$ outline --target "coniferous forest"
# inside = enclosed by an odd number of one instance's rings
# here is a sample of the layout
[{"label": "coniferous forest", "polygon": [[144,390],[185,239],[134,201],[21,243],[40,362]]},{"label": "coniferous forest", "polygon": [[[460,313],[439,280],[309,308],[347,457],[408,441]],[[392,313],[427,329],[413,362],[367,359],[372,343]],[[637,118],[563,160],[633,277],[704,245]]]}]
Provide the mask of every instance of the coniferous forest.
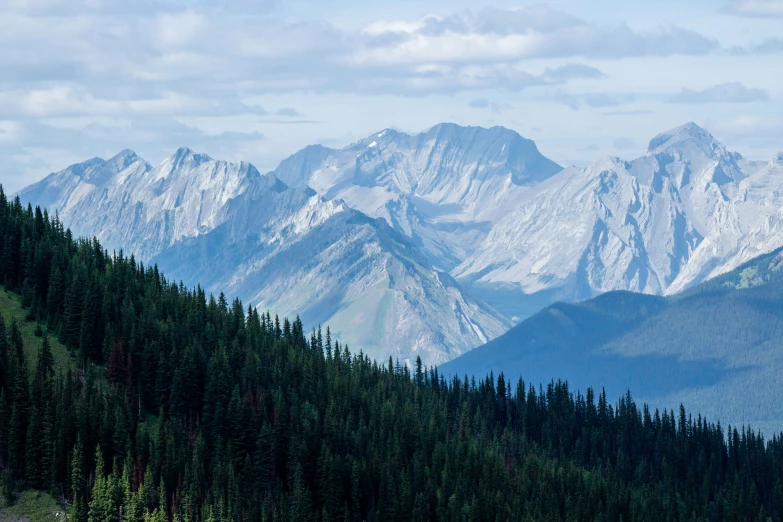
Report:
[{"label": "coniferous forest", "polygon": [[[328,329],[306,332],[299,320],[279,319],[249,306],[169,281],[157,269],[117,253],[109,255],[96,240],[75,239],[56,217],[7,198],[0,187],[0,283],[21,298],[29,320],[40,324],[40,346],[34,365],[27,364],[19,324],[0,321],[0,469],[3,495],[12,503],[15,494],[29,488],[47,491],[68,504],[71,519],[79,522],[194,521],[339,521],[710,520],[783,520],[783,437],[766,440],[748,428],[723,427],[684,410],[658,412],[634,403],[630,393],[618,399],[588,390],[583,396],[561,381],[544,386],[505,381],[503,375],[447,380],[433,368],[407,368],[392,360],[378,363],[332,340]],[[66,345],[76,365],[56,365],[51,343]]]}]

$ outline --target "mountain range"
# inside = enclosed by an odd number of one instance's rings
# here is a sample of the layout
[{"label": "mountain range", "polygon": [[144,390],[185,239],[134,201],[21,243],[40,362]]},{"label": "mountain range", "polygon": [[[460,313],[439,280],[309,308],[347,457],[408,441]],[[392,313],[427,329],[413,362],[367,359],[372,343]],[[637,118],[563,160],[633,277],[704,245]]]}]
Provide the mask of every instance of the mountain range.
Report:
[{"label": "mountain range", "polygon": [[165,272],[192,285],[201,284],[214,293],[226,291],[265,310],[289,316],[299,315],[306,325],[329,324],[334,337],[375,358],[384,359],[391,355],[410,365],[418,355],[431,364],[444,362],[503,333],[511,325],[501,314],[465,293],[455,280],[437,268],[402,235],[382,220],[371,218],[337,200],[327,200],[307,187],[291,188],[273,174],[262,175],[251,164],[217,161],[183,147],[155,168],[129,150],[105,161],[95,158],[49,176],[19,193],[24,201],[48,208],[78,235],[95,236],[109,249],[125,249],[145,262],[157,263]]},{"label": "mountain range", "polygon": [[419,355],[427,365],[444,363],[504,333],[509,327],[557,300],[574,302],[616,289],[665,296],[687,289],[783,245],[783,153],[768,162],[751,161],[727,149],[706,131],[691,122],[654,137],[644,157],[629,161],[606,157],[584,168],[563,168],[542,155],[534,143],[503,127],[484,128],[442,124],[415,136],[387,129],[340,149],[311,145],[283,161],[274,171],[263,176],[251,164],[221,162],[183,148],[155,168],[128,150],[109,160],[93,159],[53,174],[20,192],[21,199],[57,211],[64,223],[80,235],[95,235],[109,248],[125,248],[144,260],[158,263],[170,276],[217,291],[225,290],[260,307],[284,314],[299,313],[305,325],[329,324],[337,338],[380,359],[390,355],[410,364]]}]

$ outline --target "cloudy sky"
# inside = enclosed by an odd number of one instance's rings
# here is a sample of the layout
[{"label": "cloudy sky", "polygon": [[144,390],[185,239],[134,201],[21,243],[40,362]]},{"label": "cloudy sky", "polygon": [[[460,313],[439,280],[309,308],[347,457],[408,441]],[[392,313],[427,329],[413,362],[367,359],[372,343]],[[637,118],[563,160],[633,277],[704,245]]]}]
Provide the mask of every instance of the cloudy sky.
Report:
[{"label": "cloudy sky", "polygon": [[582,164],[608,154],[631,158],[643,154],[652,135],[692,119],[731,147],[754,159],[770,159],[783,145],[783,0],[662,0],[639,2],[564,0],[552,2],[423,0],[0,0],[0,182],[11,192],[69,164],[95,156],[108,157],[128,147],[155,164],[183,145],[222,159],[251,161],[262,171],[273,169],[282,158],[313,142],[340,147],[386,127],[417,133],[441,121],[483,126],[504,125],[536,141],[544,154],[563,164]]}]

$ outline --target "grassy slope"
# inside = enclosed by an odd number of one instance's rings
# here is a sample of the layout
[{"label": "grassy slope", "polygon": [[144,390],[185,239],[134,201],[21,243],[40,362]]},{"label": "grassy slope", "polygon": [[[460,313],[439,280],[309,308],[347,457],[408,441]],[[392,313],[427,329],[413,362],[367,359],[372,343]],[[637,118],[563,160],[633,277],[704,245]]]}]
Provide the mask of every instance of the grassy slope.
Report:
[{"label": "grassy slope", "polygon": [[[28,367],[30,371],[34,370],[37,359],[38,351],[42,342],[41,337],[35,336],[36,323],[25,321],[26,313],[21,304],[21,299],[15,294],[9,292],[0,285],[0,311],[7,327],[10,328],[10,324],[15,321],[21,330]],[[60,343],[54,335],[49,335],[50,346],[54,357],[56,368],[65,371],[69,369],[75,369],[75,363],[65,346]]]},{"label": "grassy slope", "polygon": [[11,507],[3,507],[0,503],[0,522],[21,522],[25,521],[34,522],[42,522],[61,521],[65,520],[65,516],[64,508],[57,503],[53,497],[46,493],[42,492],[28,490],[20,493]]},{"label": "grassy slope", "polygon": [[[9,507],[3,507],[0,499],[0,522],[20,522],[24,521],[37,522],[64,520],[64,508],[56,502],[54,498],[44,492],[27,490],[18,494],[14,504]],[[36,322],[25,321],[26,313],[21,304],[21,300],[18,296],[7,291],[0,285],[0,313],[8,328],[14,320],[21,330],[24,346],[24,351],[30,372],[34,371],[39,349],[42,341],[41,337],[35,336]],[[56,367],[63,372],[76,367],[75,362],[64,345],[60,343],[54,335],[50,335],[49,340]]]}]

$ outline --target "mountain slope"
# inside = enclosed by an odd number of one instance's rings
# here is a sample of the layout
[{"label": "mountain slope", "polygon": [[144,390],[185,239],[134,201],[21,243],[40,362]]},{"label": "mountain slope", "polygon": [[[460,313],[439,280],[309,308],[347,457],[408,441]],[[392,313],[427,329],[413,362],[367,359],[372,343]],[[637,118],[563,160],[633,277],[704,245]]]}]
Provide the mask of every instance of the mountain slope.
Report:
[{"label": "mountain slope", "polygon": [[599,293],[614,290],[627,290],[655,294],[671,294],[733,268],[752,257],[783,245],[783,162],[780,155],[767,165],[748,161],[727,149],[702,128],[690,123],[659,135],[651,140],[647,155],[629,162],[616,158],[605,158],[583,169],[573,167],[560,172],[521,195],[516,208],[497,223],[477,251],[451,272],[457,279],[484,289],[482,295],[491,294],[490,289],[516,289],[519,299],[541,292],[569,301],[588,298]]},{"label": "mountain slope", "polygon": [[[240,260],[223,266],[222,283],[255,302],[325,321],[329,308],[341,331],[358,309],[376,325],[408,347],[416,344],[394,327],[415,316],[431,347],[423,350],[439,362],[501,332],[507,319],[526,318],[557,300],[573,302],[618,289],[664,296],[689,288],[783,244],[783,154],[766,163],[752,162],[729,150],[696,124],[688,123],[652,138],[646,156],[630,161],[607,157],[585,168],[562,168],[541,156],[534,143],[501,126],[488,129],[442,124],[415,136],[387,129],[339,150],[313,145],[284,160],[274,172],[263,176],[251,165],[220,162],[184,149],[154,168],[128,150],[108,161],[94,159],[53,175],[21,192],[23,200],[48,206],[80,235],[96,235],[110,248],[125,247],[147,261],[153,257],[165,265],[168,248],[196,238],[203,249],[190,261],[177,249],[171,272],[188,280],[218,280],[210,264],[231,247]],[[360,233],[357,225],[338,220],[320,232],[342,244],[400,245],[377,254],[356,247],[332,250],[344,256],[345,267],[321,246],[313,247],[327,267],[315,268],[309,256],[298,273],[273,284],[251,274],[272,272],[268,262],[293,263],[281,253],[294,246],[278,242],[292,226],[291,241],[320,242],[308,233],[323,225],[339,207],[383,219],[400,238],[374,225]],[[366,274],[353,268],[356,257],[386,266],[416,266],[417,277],[399,295],[405,305],[391,306],[372,283],[358,283]],[[324,293],[301,289],[301,277],[326,277]],[[404,280],[383,269],[387,290]],[[425,287],[439,289],[437,298],[420,299]],[[382,319],[390,309],[400,322]],[[464,309],[476,312],[460,320]],[[414,353],[395,348],[390,353]],[[361,295],[347,288],[363,288]],[[315,192],[321,197],[307,203]],[[394,263],[384,265],[387,254]]]},{"label": "mountain slope", "polygon": [[[221,288],[250,302],[262,309],[292,316],[298,314],[306,325],[328,324],[337,338],[379,360],[392,356],[411,365],[417,356],[434,364],[450,359],[504,332],[509,325],[500,315],[463,293],[451,276],[433,269],[411,246],[405,238],[395,232],[382,220],[374,220],[339,203],[321,200],[315,195],[303,210],[286,224],[259,227],[259,236],[246,236],[240,241],[232,240],[229,223],[206,235],[177,244],[153,260],[164,270],[190,281],[201,281],[212,289]],[[306,227],[298,227],[303,220],[310,224]]]},{"label": "mountain slope", "polygon": [[783,386],[779,378],[783,363],[783,248],[744,264],[731,272],[677,295],[660,297],[624,292],[611,292],[581,303],[571,304],[557,303],[524,321],[499,338],[441,367],[444,373],[462,375],[504,371],[512,380],[521,375],[535,384],[561,378],[582,389],[589,385],[604,386],[611,397],[630,389],[634,395],[659,407],[676,408],[680,402],[726,424],[751,423],[769,434],[783,429]]},{"label": "mountain slope", "polygon": [[[26,368],[18,337],[0,324],[0,452],[4,475],[0,485],[0,520],[128,520],[139,521],[292,520],[431,521],[630,520],[646,522],[685,520],[776,520],[783,509],[783,438],[764,438],[750,429],[728,430],[695,414],[653,411],[627,397],[614,398],[598,393],[577,394],[566,382],[551,386],[543,393],[496,378],[476,382],[446,381],[435,372],[382,364],[343,349],[337,357],[330,337],[309,339],[299,319],[277,323],[236,301],[227,307],[123,256],[105,256],[102,248],[76,240],[55,221],[43,220],[0,192],[0,280],[30,307],[19,311],[59,331],[68,350],[81,354],[76,370],[57,374],[43,343],[34,368]],[[52,489],[68,508],[65,514],[42,492]],[[106,367],[105,380],[97,375],[96,367]]]},{"label": "mountain slope", "polygon": [[182,148],[154,169],[128,150],[106,162],[97,158],[54,174],[19,193],[23,201],[46,205],[79,235],[95,235],[112,250],[124,247],[144,261],[158,263],[168,274],[189,284],[201,283],[212,292],[226,291],[263,309],[286,315],[300,314],[308,327],[329,324],[336,338],[381,360],[391,356],[412,364],[418,354],[428,365],[444,362],[505,332],[510,323],[492,308],[466,294],[452,278],[437,268],[407,239],[383,223],[370,218],[336,200],[325,200],[308,187],[290,188],[273,174],[261,175],[252,165],[220,162]]},{"label": "mountain slope", "polygon": [[338,150],[317,146],[306,148],[282,162],[273,173],[291,186],[309,186],[327,198],[336,198],[372,217],[381,217],[420,246],[441,269],[450,269],[465,258],[486,235],[492,225],[527,188],[555,174],[562,168],[541,155],[534,143],[505,128],[462,127],[454,124],[440,124],[421,134],[411,135],[388,129]]}]

